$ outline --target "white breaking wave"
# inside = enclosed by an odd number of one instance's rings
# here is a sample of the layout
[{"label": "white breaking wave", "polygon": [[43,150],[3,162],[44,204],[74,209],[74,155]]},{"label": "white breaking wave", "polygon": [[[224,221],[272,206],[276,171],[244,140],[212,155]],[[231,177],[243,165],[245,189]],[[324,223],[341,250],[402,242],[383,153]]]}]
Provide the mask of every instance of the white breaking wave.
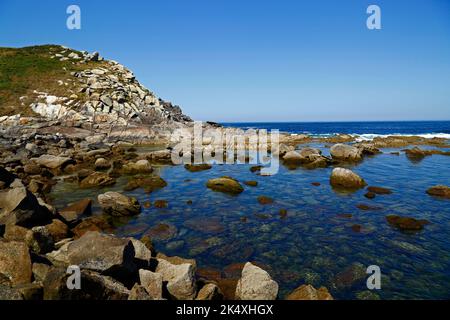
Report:
[{"label": "white breaking wave", "polygon": [[370,141],[377,137],[386,138],[384,137],[395,136],[403,137],[408,136],[416,136],[428,139],[437,138],[449,139],[450,141],[450,134],[444,133],[427,133],[425,134],[351,134],[351,136],[355,137],[357,141]]}]

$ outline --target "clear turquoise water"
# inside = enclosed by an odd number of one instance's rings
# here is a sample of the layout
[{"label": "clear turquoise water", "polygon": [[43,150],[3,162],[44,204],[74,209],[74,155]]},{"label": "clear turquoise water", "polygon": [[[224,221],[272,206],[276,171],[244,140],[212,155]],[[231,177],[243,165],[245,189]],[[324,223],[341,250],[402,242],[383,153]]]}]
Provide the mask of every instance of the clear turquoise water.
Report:
[{"label": "clear turquoise water", "polygon": [[[359,263],[366,267],[374,264],[380,266],[382,274],[382,289],[375,292],[381,299],[450,299],[450,200],[432,198],[424,192],[431,186],[439,184],[450,185],[450,157],[435,155],[413,163],[402,153],[399,157],[388,153],[398,149],[386,149],[384,154],[366,158],[362,163],[349,167],[360,175],[371,185],[386,187],[394,190],[392,195],[377,196],[373,201],[364,197],[365,190],[344,194],[333,190],[328,183],[332,168],[310,170],[302,169],[290,170],[281,166],[279,173],[270,177],[262,177],[250,172],[250,165],[216,165],[211,170],[195,173],[188,172],[181,166],[160,168],[159,173],[168,183],[167,187],[149,195],[140,190],[127,193],[136,197],[142,203],[161,199],[169,201],[168,209],[144,208],[140,216],[117,222],[117,235],[139,237],[159,223],[170,224],[176,231],[170,239],[154,240],[156,247],[167,255],[197,258],[199,267],[209,267],[221,270],[233,263],[255,261],[263,265],[280,284],[280,298],[303,283],[327,287],[337,299],[355,299],[359,293],[366,291],[364,279],[347,287],[337,287],[336,276],[354,263]],[[214,192],[205,187],[207,179],[229,175],[241,181],[256,180],[259,184],[257,188],[246,187],[242,194],[235,196]],[[431,224],[419,233],[406,234],[392,228],[386,223],[385,215],[394,214],[430,220]],[[53,191],[56,206],[61,207],[70,202],[87,196],[94,198],[105,190],[79,190],[75,184],[59,183]],[[256,201],[261,194],[275,198],[274,204],[263,206]],[[380,210],[364,211],[357,208],[358,203],[376,206]],[[126,179],[122,177],[112,190],[121,190]],[[287,218],[281,219],[278,213],[281,208],[288,210]],[[350,229],[355,223],[363,227],[359,234]],[[353,214],[351,219],[338,217],[339,214]],[[312,187],[311,182],[320,182],[322,186]],[[192,199],[192,205],[185,204]],[[246,216],[247,222],[241,220]]]}]

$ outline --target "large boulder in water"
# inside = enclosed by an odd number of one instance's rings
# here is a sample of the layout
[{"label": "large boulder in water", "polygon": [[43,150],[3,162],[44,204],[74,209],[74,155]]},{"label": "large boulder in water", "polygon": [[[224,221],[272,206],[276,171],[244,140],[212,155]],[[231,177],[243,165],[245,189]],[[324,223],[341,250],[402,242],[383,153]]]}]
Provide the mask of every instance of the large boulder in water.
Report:
[{"label": "large boulder in water", "polygon": [[332,172],[330,180],[330,184],[335,187],[343,188],[354,189],[362,188],[366,186],[366,182],[358,175],[352,171],[348,169],[342,168],[335,168]]},{"label": "large boulder in water", "polygon": [[334,159],[344,161],[358,161],[362,159],[362,150],[352,146],[344,144],[335,144],[337,145],[333,145],[330,149],[330,153],[333,158]]},{"label": "large boulder in water", "polygon": [[277,283],[273,280],[267,272],[251,263],[246,263],[242,272],[241,278],[238,282],[235,295],[236,299],[243,300],[275,300],[277,297],[279,288]]},{"label": "large boulder in water", "polygon": [[236,180],[230,177],[228,177],[224,176],[224,177],[213,179],[208,180],[207,185],[207,187],[215,191],[232,194],[238,194],[243,193],[244,189],[240,183]]},{"label": "large boulder in water", "polygon": [[138,201],[133,197],[128,197],[124,195],[117,192],[108,192],[98,196],[98,201],[104,212],[114,216],[131,216],[136,215],[140,213],[141,207]]}]

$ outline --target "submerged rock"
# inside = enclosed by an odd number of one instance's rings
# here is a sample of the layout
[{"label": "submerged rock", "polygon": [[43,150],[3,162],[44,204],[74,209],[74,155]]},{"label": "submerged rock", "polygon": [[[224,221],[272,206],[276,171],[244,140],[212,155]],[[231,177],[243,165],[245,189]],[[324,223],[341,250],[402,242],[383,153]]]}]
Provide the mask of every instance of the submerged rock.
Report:
[{"label": "submerged rock", "polygon": [[149,175],[151,176],[139,177],[135,177],[128,181],[127,185],[124,188],[125,191],[132,191],[139,188],[143,188],[146,193],[150,193],[163,188],[167,186],[167,182],[160,177],[155,175]]},{"label": "submerged rock", "polygon": [[160,209],[168,208],[169,205],[168,201],[164,200],[156,200],[154,203],[154,207]]},{"label": "submerged rock", "polygon": [[174,225],[164,223],[160,223],[155,226],[149,229],[146,233],[146,234],[150,239],[163,240],[169,240],[175,237],[177,233],[177,229]]},{"label": "submerged rock", "polygon": [[156,273],[146,270],[141,269],[139,272],[139,277],[141,286],[145,289],[151,300],[161,300],[163,291],[163,277],[160,273]]},{"label": "submerged rock", "polygon": [[251,187],[256,187],[258,186],[258,182],[256,181],[245,181],[244,184]]},{"label": "submerged rock", "polygon": [[213,179],[208,180],[207,185],[207,187],[215,191],[232,194],[238,194],[243,193],[244,189],[238,181],[232,178],[224,176],[224,177]]},{"label": "submerged rock", "polygon": [[427,190],[427,194],[428,194],[432,196],[440,197],[450,199],[450,187],[442,185],[439,185],[432,187]]},{"label": "submerged rock", "polygon": [[330,180],[331,185],[335,187],[354,189],[362,188],[366,186],[366,182],[358,175],[352,171],[348,169],[340,168],[335,168],[332,172]]},{"label": "submerged rock", "polygon": [[223,299],[223,295],[219,287],[214,283],[206,283],[198,293],[196,299],[197,300],[210,301],[217,300],[221,300]]},{"label": "submerged rock", "polygon": [[370,186],[366,189],[370,192],[380,195],[385,195],[392,194],[392,191],[390,189],[386,188],[373,186]]},{"label": "submerged rock", "polygon": [[98,196],[98,201],[104,212],[114,216],[131,216],[139,214],[141,210],[141,207],[138,201],[133,197],[128,197],[117,192],[108,192]]},{"label": "submerged rock", "polygon": [[366,268],[360,263],[356,262],[351,265],[336,275],[333,281],[334,285],[339,289],[350,288],[364,280],[366,277]]},{"label": "submerged rock", "polygon": [[59,213],[64,219],[66,221],[69,223],[75,223],[79,221],[82,216],[89,215],[93,212],[91,208],[92,204],[92,200],[87,198],[88,199],[84,199],[72,204],[65,208],[59,211]]},{"label": "submerged rock", "polygon": [[258,202],[262,205],[266,205],[271,204],[275,201],[271,198],[266,196],[259,196],[258,198]]},{"label": "submerged rock", "polygon": [[329,292],[325,287],[322,287],[318,289],[316,289],[311,285],[302,285],[296,289],[291,293],[287,296],[286,300],[334,300],[332,296]]},{"label": "submerged rock", "polygon": [[278,285],[270,276],[267,272],[251,263],[246,263],[242,271],[242,275],[237,285],[236,289],[235,298],[239,300],[276,300],[278,293]]},{"label": "submerged rock", "polygon": [[213,167],[212,166],[208,164],[201,164],[195,165],[187,164],[183,167],[188,171],[193,172],[199,172],[209,170]]},{"label": "submerged rock", "polygon": [[418,220],[414,218],[410,217],[403,217],[395,215],[390,215],[386,217],[387,222],[392,226],[402,231],[419,231],[423,229],[425,225],[429,225],[429,221],[422,219]]},{"label": "submerged rock", "polygon": [[80,182],[80,188],[85,188],[102,187],[114,185],[116,182],[116,180],[108,175],[109,174],[98,172],[94,172],[89,175]]}]

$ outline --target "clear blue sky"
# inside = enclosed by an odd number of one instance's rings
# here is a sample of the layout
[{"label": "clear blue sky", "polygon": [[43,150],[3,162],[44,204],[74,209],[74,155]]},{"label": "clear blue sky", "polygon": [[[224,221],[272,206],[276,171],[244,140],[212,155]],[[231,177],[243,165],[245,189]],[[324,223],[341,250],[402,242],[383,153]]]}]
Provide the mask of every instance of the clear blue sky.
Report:
[{"label": "clear blue sky", "polygon": [[[116,60],[133,70],[141,82],[161,97],[180,105],[186,113],[199,120],[226,121],[335,121],[370,120],[450,120],[450,0],[341,0],[279,1],[249,0],[135,0],[121,1],[89,0],[58,0],[36,1],[0,0],[0,46],[17,47],[40,44],[62,44],[81,50],[98,51],[107,58]],[[380,5],[382,12],[382,30],[372,32],[366,28],[366,8],[371,4]],[[69,4],[78,4],[82,11],[82,30],[70,31],[66,29],[66,9]]]}]

